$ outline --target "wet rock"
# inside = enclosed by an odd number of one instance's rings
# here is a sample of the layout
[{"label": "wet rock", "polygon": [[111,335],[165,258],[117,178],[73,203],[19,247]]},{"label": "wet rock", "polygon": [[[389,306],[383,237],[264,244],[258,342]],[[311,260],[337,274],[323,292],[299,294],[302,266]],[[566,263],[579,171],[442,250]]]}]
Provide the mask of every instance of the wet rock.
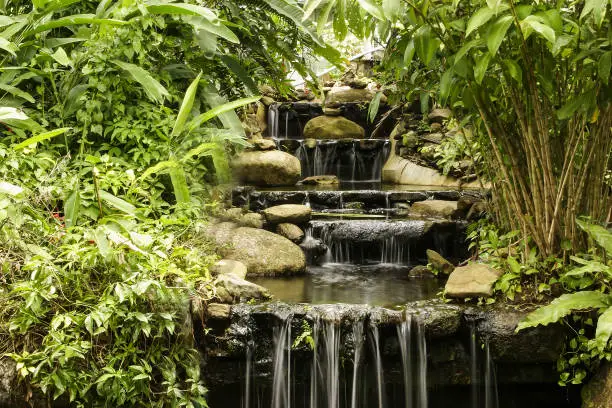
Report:
[{"label": "wet rock", "polygon": [[595,375],[582,390],[582,397],[583,403],[582,408],[607,408],[612,407],[612,363],[608,362],[602,364],[602,365]]},{"label": "wet rock", "polygon": [[232,223],[221,223],[208,228],[208,234],[220,245],[225,247],[220,250],[226,259],[230,259],[242,262],[247,266],[248,276],[278,276],[301,273],[305,271],[305,257],[300,247],[284,237],[265,230],[238,226]]},{"label": "wet rock", "polygon": [[12,406],[13,398],[13,393],[15,390],[15,382],[17,376],[16,369],[16,364],[12,359],[8,358],[0,358],[0,406],[4,406],[8,407]]},{"label": "wet rock", "polygon": [[223,275],[218,277],[214,284],[216,288],[216,294],[220,301],[227,303],[233,303],[243,301],[247,301],[252,299],[257,300],[261,300],[270,299],[271,297],[267,289],[248,281],[232,275]]},{"label": "wet rock", "polygon": [[348,84],[351,88],[358,89],[364,89],[368,86],[369,82],[367,78],[356,78],[348,82]]},{"label": "wet rock", "polygon": [[440,109],[434,109],[428,116],[428,121],[431,123],[441,123],[446,120],[448,120],[451,116],[452,118],[452,112],[448,109],[438,108]]},{"label": "wet rock", "polygon": [[226,304],[211,303],[207,305],[207,316],[209,319],[220,320],[226,320],[230,318],[231,312],[231,306]]},{"label": "wet rock", "polygon": [[238,156],[232,164],[235,177],[241,182],[263,186],[272,186],[293,185],[298,182],[301,176],[301,165],[299,159],[291,154],[275,150],[263,151],[244,152]]},{"label": "wet rock", "polygon": [[460,197],[458,201],[457,206],[458,211],[459,211],[464,214],[467,214],[471,208],[475,203],[480,202],[483,200],[479,198],[474,196],[469,195],[465,195]]},{"label": "wet rock", "polygon": [[474,203],[467,214],[466,219],[469,221],[473,221],[481,218],[486,215],[487,209],[487,203],[483,201],[475,203]]},{"label": "wet rock", "polygon": [[251,142],[255,149],[260,151],[275,150],[276,148],[276,144],[273,140],[269,139],[257,139]]},{"label": "wet rock", "polygon": [[422,265],[417,265],[410,270],[408,274],[409,278],[435,278],[435,276],[431,270],[426,266]]},{"label": "wet rock", "polygon": [[346,202],[348,203],[344,203],[344,209],[361,210],[362,210],[365,208],[365,204],[362,202]]},{"label": "wet rock", "polygon": [[421,237],[427,233],[429,225],[426,221],[412,220],[391,222],[387,222],[383,220],[356,220],[348,221],[344,220],[332,221],[318,221],[314,220],[310,222],[314,232],[317,236],[328,235],[332,240],[347,241],[355,243],[363,243],[376,242],[389,237],[416,238]]},{"label": "wet rock", "polygon": [[414,203],[411,208],[411,211],[413,215],[429,217],[453,218],[457,213],[457,201],[433,200],[427,200]]},{"label": "wet rock", "polygon": [[442,300],[434,299],[435,300],[418,301],[407,304],[406,309],[406,315],[411,315],[417,319],[423,324],[427,338],[440,338],[453,336],[457,333],[460,327],[463,313],[463,309],[458,306],[445,304]]},{"label": "wet rock", "polygon": [[340,116],[319,116],[308,121],[304,128],[303,132],[304,138],[321,139],[363,139],[365,136],[365,130],[359,124]]},{"label": "wet rock", "polygon": [[262,102],[265,106],[269,106],[275,103],[275,100],[271,97],[267,96],[263,96],[261,100]]},{"label": "wet rock", "polygon": [[341,116],[342,114],[342,110],[338,108],[325,108],[324,110],[324,114],[327,116]]},{"label": "wet rock", "polygon": [[276,233],[284,237],[297,244],[301,242],[304,237],[304,233],[301,228],[294,224],[288,223],[282,223],[277,225],[276,229]]},{"label": "wet rock", "polygon": [[305,205],[293,204],[286,204],[272,207],[270,207],[264,210],[263,214],[269,224],[275,225],[283,223],[289,223],[301,225],[307,223],[311,217],[311,208]]},{"label": "wet rock", "polygon": [[242,215],[238,222],[241,226],[255,228],[263,228],[264,224],[264,219],[262,215],[257,213],[251,212]]},{"label": "wet rock", "polygon": [[339,185],[339,180],[337,176],[333,175],[320,175],[318,176],[314,176],[308,177],[300,181],[299,184],[306,185],[317,185],[322,186],[335,185]]},{"label": "wet rock", "polygon": [[493,295],[493,285],[502,274],[501,272],[483,264],[474,263],[461,267],[456,267],[450,275],[445,287],[445,293],[447,297],[454,298],[487,297]]},{"label": "wet rock", "polygon": [[430,126],[430,130],[433,132],[437,132],[441,130],[443,126],[439,123],[432,123]]},{"label": "wet rock", "polygon": [[211,274],[218,276],[227,275],[231,275],[241,279],[245,278],[247,274],[247,269],[246,265],[241,262],[233,260],[227,259],[223,259],[216,262],[210,269]]},{"label": "wet rock", "polygon": [[407,149],[412,150],[416,149],[421,143],[421,142],[416,132],[412,131],[410,131],[403,135],[403,144]]},{"label": "wet rock", "polygon": [[440,272],[448,276],[455,268],[455,266],[435,251],[428,249],[426,252],[428,262],[435,270]]},{"label": "wet rock", "polygon": [[431,134],[427,134],[420,136],[420,138],[428,142],[438,145],[444,140],[445,136],[441,133],[429,133]]},{"label": "wet rock", "polygon": [[[373,99],[375,92],[369,89],[356,89],[349,86],[343,86],[339,87],[335,87],[331,89],[326,98],[325,105],[331,107],[335,107],[341,104],[353,102],[356,103],[369,102]],[[381,99],[381,103],[386,103],[386,98],[384,95]]]}]

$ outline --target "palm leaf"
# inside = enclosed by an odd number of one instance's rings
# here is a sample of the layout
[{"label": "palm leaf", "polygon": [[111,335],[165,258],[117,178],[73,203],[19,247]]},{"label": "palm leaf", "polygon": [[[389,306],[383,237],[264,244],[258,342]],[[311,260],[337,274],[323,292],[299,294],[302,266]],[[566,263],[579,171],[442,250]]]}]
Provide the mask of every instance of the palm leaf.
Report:
[{"label": "palm leaf", "polygon": [[202,75],[201,71],[190,85],[187,90],[178,113],[174,126],[171,133],[170,138],[172,138],[180,134],[183,130],[188,117],[191,113],[197,92],[198,86]]},{"label": "palm leaf", "polygon": [[150,98],[156,102],[163,103],[165,97],[169,96],[168,91],[148,72],[144,69],[136,65],[116,60],[110,62],[112,62],[130,74],[133,79],[142,85],[145,91]]},{"label": "palm leaf", "polygon": [[14,149],[17,150],[22,149],[31,145],[38,143],[42,141],[47,140],[62,134],[71,129],[72,128],[60,128],[51,131],[42,133],[27,139],[24,141],[14,146]]}]

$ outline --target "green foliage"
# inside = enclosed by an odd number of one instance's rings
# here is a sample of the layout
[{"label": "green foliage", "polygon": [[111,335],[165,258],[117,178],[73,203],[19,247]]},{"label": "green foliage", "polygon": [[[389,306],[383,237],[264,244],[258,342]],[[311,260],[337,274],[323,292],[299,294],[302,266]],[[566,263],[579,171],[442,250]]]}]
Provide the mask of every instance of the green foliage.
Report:
[{"label": "green foliage", "polygon": [[309,323],[305,319],[302,323],[302,329],[301,333],[297,336],[292,345],[292,349],[296,349],[305,344],[310,350],[314,350],[315,346],[313,334],[313,330]]}]

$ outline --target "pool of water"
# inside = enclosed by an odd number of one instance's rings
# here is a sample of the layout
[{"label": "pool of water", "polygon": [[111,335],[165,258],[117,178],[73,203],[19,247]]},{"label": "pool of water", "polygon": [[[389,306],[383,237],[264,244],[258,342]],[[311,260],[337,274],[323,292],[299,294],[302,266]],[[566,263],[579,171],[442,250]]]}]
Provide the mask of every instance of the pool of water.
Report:
[{"label": "pool of water", "polygon": [[336,303],[365,304],[388,307],[405,304],[406,302],[433,298],[442,288],[441,283],[436,279],[408,278],[408,272],[411,267],[385,264],[371,265],[327,264],[323,266],[309,266],[305,275],[282,278],[248,278],[253,282],[269,289],[276,300],[293,303],[306,303],[321,304]]}]

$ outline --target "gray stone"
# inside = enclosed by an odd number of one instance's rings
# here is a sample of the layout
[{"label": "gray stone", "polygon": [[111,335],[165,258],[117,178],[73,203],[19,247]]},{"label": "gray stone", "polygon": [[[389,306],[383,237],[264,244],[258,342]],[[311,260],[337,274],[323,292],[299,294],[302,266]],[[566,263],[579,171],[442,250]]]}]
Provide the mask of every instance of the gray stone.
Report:
[{"label": "gray stone", "polygon": [[359,124],[340,116],[319,116],[312,119],[305,125],[303,133],[305,138],[318,139],[361,139],[365,137],[365,130]]},{"label": "gray stone", "polygon": [[14,406],[10,403],[14,402],[12,397],[15,390],[17,373],[16,372],[16,364],[12,359],[4,357],[5,358],[0,358],[0,406],[5,406],[7,407]]},{"label": "gray stone", "polygon": [[411,210],[412,214],[425,217],[430,217],[453,218],[457,213],[457,201],[433,200],[427,200],[425,201],[416,202],[412,205]]},{"label": "gray stone", "polygon": [[[342,86],[338,87],[333,87],[327,95],[325,102],[326,106],[334,107],[346,103],[352,103],[369,102],[373,99],[375,92],[369,89],[356,89],[349,86]],[[381,99],[381,103],[386,103],[387,98],[383,95]]]},{"label": "gray stone", "polygon": [[210,272],[214,275],[218,276],[227,275],[232,275],[241,279],[245,278],[247,274],[247,269],[246,265],[241,262],[233,260],[227,259],[223,259],[218,261],[210,268]]},{"label": "gray stone", "polygon": [[311,217],[311,208],[305,205],[293,204],[286,204],[272,207],[263,210],[263,214],[269,224],[275,225],[282,223],[291,223],[300,225],[308,222]]},{"label": "gray stone", "polygon": [[324,110],[324,114],[327,116],[341,116],[342,112],[341,109],[333,108],[325,108]]},{"label": "gray stone", "polygon": [[308,177],[300,181],[299,184],[306,185],[318,185],[322,186],[331,185],[338,185],[339,181],[338,177],[334,175],[320,175],[318,176],[314,176]]},{"label": "gray stone", "polygon": [[410,270],[408,274],[409,278],[435,278],[435,276],[431,270],[425,266],[423,265],[417,265]]},{"label": "gray stone", "polygon": [[275,103],[275,100],[271,97],[267,96],[263,96],[261,100],[262,102],[265,106],[269,106]]},{"label": "gray stone", "polygon": [[448,120],[451,116],[452,118],[452,111],[448,109],[440,108],[436,109],[434,109],[428,116],[428,121],[431,123],[441,123],[446,120]]},{"label": "gray stone", "polygon": [[415,131],[410,131],[403,135],[403,145],[407,148],[412,150],[413,149],[417,148],[421,143]]},{"label": "gray stone", "polygon": [[275,150],[259,151],[244,152],[237,157],[232,164],[235,177],[241,182],[263,186],[274,186],[293,185],[298,182],[301,176],[301,165],[299,159],[291,154]]},{"label": "gray stone", "polygon": [[478,219],[482,217],[486,214],[487,210],[487,203],[483,201],[481,201],[473,204],[467,214],[466,219],[469,221],[473,221]]},{"label": "gray stone", "polygon": [[348,84],[351,88],[358,89],[365,89],[368,85],[369,82],[367,78],[356,78],[348,82]]},{"label": "gray stone", "polygon": [[215,320],[226,320],[230,318],[231,312],[231,306],[226,304],[212,303],[207,305],[207,318]]},{"label": "gray stone", "polygon": [[440,131],[442,129],[442,125],[439,123],[432,123],[430,126],[431,131],[434,132]]},{"label": "gray stone", "polygon": [[301,228],[294,224],[288,223],[282,223],[277,225],[276,229],[276,233],[284,237],[297,244],[299,244],[304,238],[304,233]]},{"label": "gray stone", "polygon": [[608,408],[612,407],[612,363],[608,362],[604,362],[593,378],[583,388],[581,393],[583,402],[582,408]]},{"label": "gray stone", "polygon": [[255,228],[263,228],[264,224],[264,218],[261,214],[252,212],[247,213],[242,215],[238,221],[241,226]]},{"label": "gray stone", "polygon": [[429,249],[426,251],[428,262],[435,270],[448,276],[455,268],[455,266],[435,251]]},{"label": "gray stone", "polygon": [[425,134],[421,136],[422,139],[435,144],[439,144],[443,141],[445,137],[444,134],[440,133],[428,133],[430,134]]},{"label": "gray stone", "polygon": [[274,140],[268,139],[256,139],[251,142],[256,150],[263,151],[271,150],[275,150],[277,148],[275,143]]},{"label": "gray stone", "polygon": [[494,284],[503,273],[483,264],[472,263],[466,266],[455,268],[450,275],[445,287],[445,293],[447,297],[454,298],[487,297],[493,295],[493,288]]},{"label": "gray stone", "polygon": [[270,299],[271,297],[267,289],[246,280],[230,275],[221,275],[215,282],[216,291],[219,300],[225,303],[233,303],[241,301],[247,301],[252,299],[261,300]]}]

